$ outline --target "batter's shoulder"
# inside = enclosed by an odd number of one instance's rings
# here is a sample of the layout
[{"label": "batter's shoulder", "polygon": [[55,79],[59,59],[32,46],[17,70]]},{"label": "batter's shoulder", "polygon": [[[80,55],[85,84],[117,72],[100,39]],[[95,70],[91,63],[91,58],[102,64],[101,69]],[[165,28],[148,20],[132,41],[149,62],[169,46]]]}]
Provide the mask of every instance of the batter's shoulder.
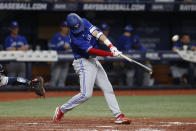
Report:
[{"label": "batter's shoulder", "polygon": [[83,22],[89,22],[86,18],[82,18]]},{"label": "batter's shoulder", "polygon": [[89,29],[93,27],[92,23],[86,19],[84,18],[82,18],[83,21],[85,25],[85,28]]}]

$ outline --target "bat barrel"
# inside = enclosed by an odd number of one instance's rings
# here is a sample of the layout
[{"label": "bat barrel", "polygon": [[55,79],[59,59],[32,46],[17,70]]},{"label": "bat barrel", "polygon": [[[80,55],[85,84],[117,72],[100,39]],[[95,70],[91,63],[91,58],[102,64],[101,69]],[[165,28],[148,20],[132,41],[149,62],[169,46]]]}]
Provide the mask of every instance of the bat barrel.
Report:
[{"label": "bat barrel", "polygon": [[145,69],[149,74],[152,74],[152,69],[134,60],[122,54],[120,56],[128,61],[132,63],[134,63]]}]

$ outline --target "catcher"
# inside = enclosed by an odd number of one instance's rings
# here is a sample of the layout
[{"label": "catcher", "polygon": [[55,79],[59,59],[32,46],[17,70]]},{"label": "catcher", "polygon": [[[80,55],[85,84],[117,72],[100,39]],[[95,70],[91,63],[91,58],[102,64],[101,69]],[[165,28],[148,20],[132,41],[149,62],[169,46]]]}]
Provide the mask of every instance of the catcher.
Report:
[{"label": "catcher", "polygon": [[36,77],[32,80],[28,80],[24,78],[20,77],[8,77],[4,75],[4,70],[2,65],[0,63],[0,87],[6,85],[24,85],[28,87],[34,91],[37,95],[41,97],[41,96],[45,97],[45,90],[43,86],[44,81],[42,77],[41,76],[37,77]]}]

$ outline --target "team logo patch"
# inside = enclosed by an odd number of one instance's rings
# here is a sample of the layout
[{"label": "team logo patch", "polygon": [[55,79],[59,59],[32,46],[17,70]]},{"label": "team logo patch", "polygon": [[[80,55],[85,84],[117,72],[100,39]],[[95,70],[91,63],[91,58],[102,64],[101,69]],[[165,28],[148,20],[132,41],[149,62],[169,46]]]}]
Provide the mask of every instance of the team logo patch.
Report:
[{"label": "team logo patch", "polygon": [[78,28],[79,28],[80,24],[77,24],[73,27]]}]

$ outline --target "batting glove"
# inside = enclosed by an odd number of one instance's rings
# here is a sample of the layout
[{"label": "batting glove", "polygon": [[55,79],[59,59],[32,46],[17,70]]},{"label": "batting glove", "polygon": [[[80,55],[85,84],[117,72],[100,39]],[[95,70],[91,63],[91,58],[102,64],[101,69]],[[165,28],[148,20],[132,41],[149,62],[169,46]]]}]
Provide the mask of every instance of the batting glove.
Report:
[{"label": "batting glove", "polygon": [[121,52],[117,50],[118,51],[112,52],[114,57],[121,57],[119,56],[123,53]]},{"label": "batting glove", "polygon": [[111,53],[118,52],[118,50],[115,46],[111,46],[113,47],[110,47],[110,51],[113,52]]}]

